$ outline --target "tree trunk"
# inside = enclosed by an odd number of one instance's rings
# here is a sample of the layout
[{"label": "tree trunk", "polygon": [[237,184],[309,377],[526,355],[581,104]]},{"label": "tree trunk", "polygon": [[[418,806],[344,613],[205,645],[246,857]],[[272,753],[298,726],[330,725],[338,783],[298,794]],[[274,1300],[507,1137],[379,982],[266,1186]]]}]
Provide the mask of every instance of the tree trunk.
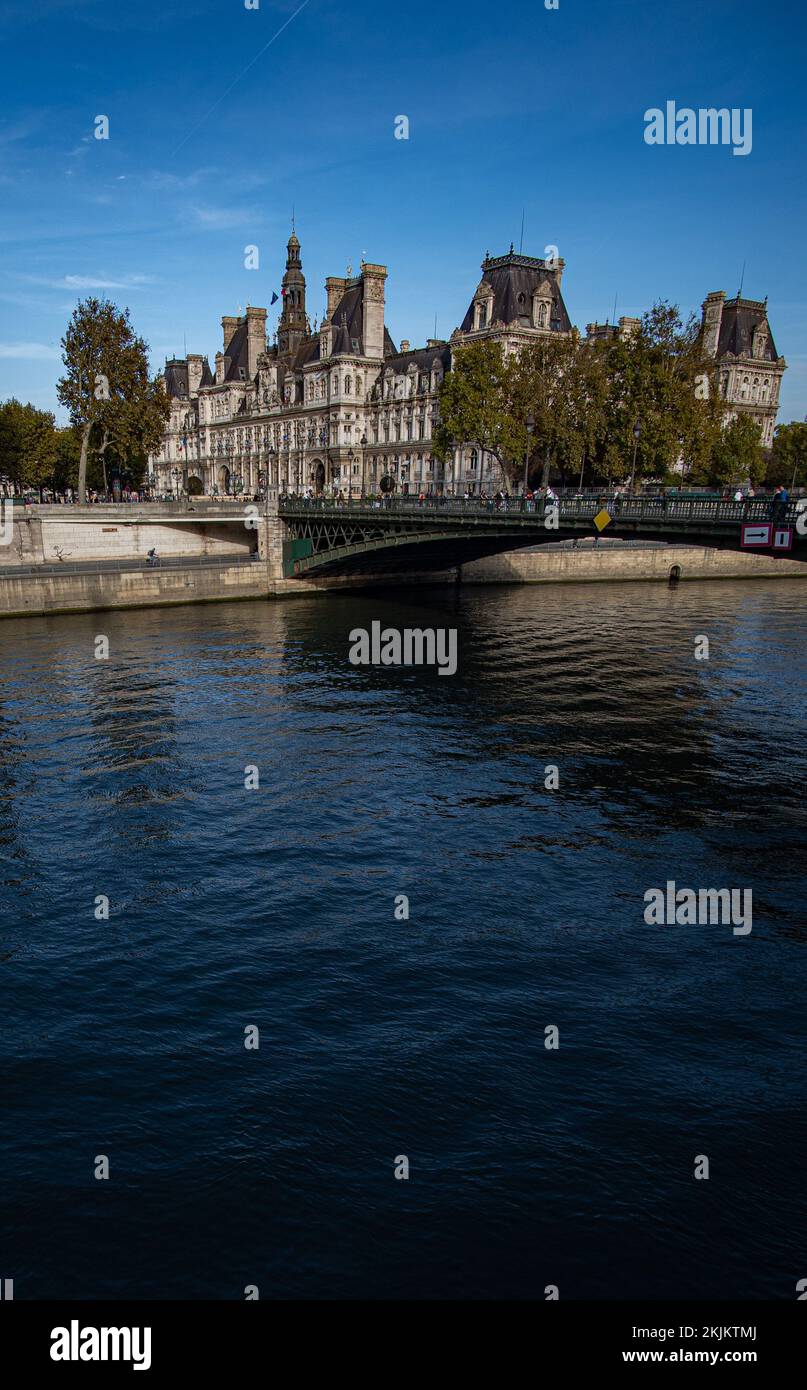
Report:
[{"label": "tree trunk", "polygon": [[545,489],[549,485],[550,467],[550,449],[548,445],[546,448],[543,469],[541,486]]},{"label": "tree trunk", "polygon": [[90,428],[88,425],[82,434],[81,451],[79,466],[78,485],[78,500],[81,505],[86,504],[86,482],[89,438],[90,434]]}]

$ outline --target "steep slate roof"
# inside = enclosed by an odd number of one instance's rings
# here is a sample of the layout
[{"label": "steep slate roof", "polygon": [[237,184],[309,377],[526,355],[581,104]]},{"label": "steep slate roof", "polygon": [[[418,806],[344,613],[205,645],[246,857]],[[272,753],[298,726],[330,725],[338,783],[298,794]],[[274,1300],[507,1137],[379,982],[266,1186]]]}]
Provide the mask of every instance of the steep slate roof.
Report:
[{"label": "steep slate roof", "polygon": [[292,362],[293,369],[299,369],[311,362],[320,360],[320,342],[319,333],[303,339],[297,349]]},{"label": "steep slate roof", "polygon": [[416,349],[406,353],[394,353],[387,356],[385,360],[385,367],[391,367],[393,371],[399,374],[405,373],[410,364],[414,364],[419,371],[430,371],[435,358],[440,361],[445,371],[449,369],[451,358],[451,348],[449,344],[441,342],[438,347]]},{"label": "steep slate roof", "polygon": [[761,360],[774,361],[778,358],[773,338],[767,323],[766,304],[757,301],[743,300],[738,297],[724,303],[718,346],[718,357],[728,353],[737,356],[752,357],[753,334],[756,327],[761,324],[767,327],[768,335],[765,351]]},{"label": "steep slate roof", "polygon": [[200,380],[200,387],[215,385],[215,378],[211,371],[209,364],[208,359],[204,358],[203,363],[202,374]]},{"label": "steep slate roof", "polygon": [[247,350],[248,338],[247,321],[245,317],[239,324],[224,351],[224,355],[230,358],[230,364],[225,377],[225,381],[242,381],[247,379],[248,365],[248,354]]},{"label": "steep slate roof", "polygon": [[[364,282],[360,276],[348,281],[347,287],[333,313],[331,321],[334,329],[332,356],[347,355],[364,355],[363,330],[363,304]],[[395,353],[395,346],[385,324],[384,333],[384,354],[385,358]]]},{"label": "steep slate roof", "polygon": [[166,362],[164,376],[167,393],[169,397],[178,398],[188,398],[188,369],[186,360],[174,359]]},{"label": "steep slate roof", "polygon": [[[569,332],[572,327],[562,296],[556,270],[548,268],[544,260],[516,254],[511,251],[507,256],[484,260],[482,280],[491,286],[493,293],[493,305],[490,321],[500,321],[509,326],[532,327],[532,296],[539,284],[549,280],[552,294],[552,307],[549,327],[555,331]],[[472,301],[461,325],[461,332],[472,332],[474,323],[474,301]]]}]

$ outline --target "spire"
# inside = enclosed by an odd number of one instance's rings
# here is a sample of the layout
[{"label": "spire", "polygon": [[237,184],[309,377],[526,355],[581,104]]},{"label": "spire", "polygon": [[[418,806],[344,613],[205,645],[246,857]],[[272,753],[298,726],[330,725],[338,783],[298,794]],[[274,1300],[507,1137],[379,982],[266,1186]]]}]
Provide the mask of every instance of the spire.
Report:
[{"label": "spire", "polygon": [[293,228],[287,244],[287,254],[286,269],[282,283],[283,308],[278,327],[278,349],[280,354],[293,355],[307,332],[306,293],[306,283],[302,268],[300,243],[293,224]]}]

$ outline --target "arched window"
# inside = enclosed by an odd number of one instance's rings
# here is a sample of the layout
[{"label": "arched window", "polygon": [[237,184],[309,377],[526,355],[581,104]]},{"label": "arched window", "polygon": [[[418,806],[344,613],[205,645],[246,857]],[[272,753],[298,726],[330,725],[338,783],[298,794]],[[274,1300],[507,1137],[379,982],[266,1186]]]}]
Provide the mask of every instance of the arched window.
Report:
[{"label": "arched window", "polygon": [[352,384],[351,378],[348,374],[345,378],[345,387],[344,385],[345,394],[351,394],[351,390]]}]

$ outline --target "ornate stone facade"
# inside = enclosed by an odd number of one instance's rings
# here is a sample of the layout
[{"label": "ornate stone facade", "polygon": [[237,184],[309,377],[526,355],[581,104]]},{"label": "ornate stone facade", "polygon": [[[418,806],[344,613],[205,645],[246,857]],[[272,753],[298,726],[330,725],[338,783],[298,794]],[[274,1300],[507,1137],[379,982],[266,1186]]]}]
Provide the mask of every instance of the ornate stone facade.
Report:
[{"label": "ornate stone facade", "polygon": [[[214,374],[206,358],[195,354],[166,362],[164,378],[172,407],[162,448],[148,460],[152,485],[159,493],[256,494],[268,486],[283,492],[313,492],[356,497],[391,487],[402,492],[463,494],[495,489],[502,481],[497,463],[473,445],[462,446],[443,462],[432,457],[431,443],[438,418],[440,386],[458,347],[483,339],[499,341],[507,353],[540,336],[572,332],[561,290],[564,263],[514,254],[483,260],[481,277],[463,321],[448,341],[435,339],[415,351],[406,340],[397,349],[385,325],[386,266],[362,262],[359,274],[326,279],[326,313],[319,326],[309,320],[299,240],[293,232],[288,244],[282,310],[273,343],[267,342],[267,309],[248,306],[244,315],[222,317],[222,349],[216,353]],[[765,445],[772,440],[785,361],[776,355],[764,303],[739,298],[726,302],[724,293],[710,294],[702,307],[706,350],[718,360],[720,389],[733,413],[748,412],[758,419]],[[640,321],[623,317],[616,326],[589,324],[587,338],[630,335]]]},{"label": "ornate stone facade", "polygon": [[708,294],[702,308],[702,328],[705,352],[718,363],[718,388],[728,407],[728,420],[745,413],[757,421],[763,446],[772,446],[782,379],[786,366],[785,359],[777,355],[767,316],[767,300],[757,301],[736,297],[728,301],[723,291]]},{"label": "ornate stone facade", "polygon": [[393,485],[399,492],[474,492],[500,484],[499,466],[473,446],[457,449],[445,463],[434,458],[430,446],[438,416],[440,387],[455,348],[484,337],[500,340],[508,351],[535,336],[572,330],[560,291],[563,262],[550,263],[512,253],[482,262],[483,276],[463,322],[448,341],[433,339],[416,351],[404,340],[397,350],[384,323],[386,266],[363,262],[359,275],[326,279],[327,310],[319,327],[309,321],[299,239],[291,234],[282,291],[283,307],[274,344],[266,341],[267,309],[248,307],[244,316],[222,318],[222,350],[216,354],[214,375],[206,359],[197,355],[167,361],[164,376],[172,410],[161,450],[148,460],[156,491],[254,495],[268,485],[283,491],[326,493],[357,497]]}]

